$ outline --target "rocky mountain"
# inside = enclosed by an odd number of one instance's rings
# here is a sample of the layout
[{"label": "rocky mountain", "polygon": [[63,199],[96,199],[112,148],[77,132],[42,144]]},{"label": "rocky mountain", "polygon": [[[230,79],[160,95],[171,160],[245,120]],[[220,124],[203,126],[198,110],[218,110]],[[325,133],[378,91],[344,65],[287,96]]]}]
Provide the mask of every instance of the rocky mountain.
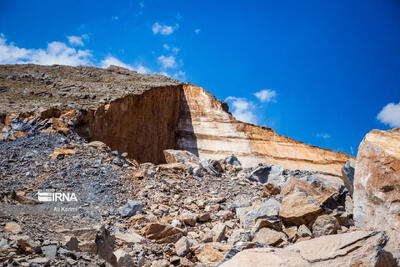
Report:
[{"label": "rocky mountain", "polygon": [[144,75],[117,67],[111,67],[106,70],[90,67],[16,65],[0,67],[0,96],[4,104],[0,110],[4,125],[8,113],[24,113],[32,114],[38,111],[56,107],[60,110],[76,110],[78,114],[74,123],[77,133],[89,141],[100,140],[121,153],[127,152],[129,157],[141,162],[165,163],[163,149],[187,150],[201,158],[220,159],[234,153],[245,167],[253,167],[260,163],[278,164],[288,169],[303,169],[341,176],[341,168],[350,156],[343,153],[311,146],[280,135],[271,129],[237,121],[229,112],[227,104],[218,100],[208,92],[200,87],[189,84],[184,84],[159,75]]},{"label": "rocky mountain", "polygon": [[0,66],[1,128],[0,157],[0,261],[4,266],[296,266],[396,266],[400,263],[398,222],[400,130],[380,131],[374,130],[362,140],[356,160],[343,153],[314,147],[277,134],[274,130],[238,121],[230,114],[227,106],[202,88],[157,75],[145,75],[117,67],[105,69],[86,67],[19,65]]}]

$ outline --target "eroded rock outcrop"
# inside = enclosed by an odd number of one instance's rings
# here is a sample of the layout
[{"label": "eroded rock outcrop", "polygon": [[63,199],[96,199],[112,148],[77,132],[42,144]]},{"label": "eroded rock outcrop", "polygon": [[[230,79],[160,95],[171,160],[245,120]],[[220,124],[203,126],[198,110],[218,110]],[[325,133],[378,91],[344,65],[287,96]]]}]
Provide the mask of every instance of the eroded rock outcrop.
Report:
[{"label": "eroded rock outcrop", "polygon": [[400,166],[400,129],[394,129],[387,131],[374,130],[366,135],[359,147],[355,172],[354,183],[354,218],[357,226],[363,229],[382,229],[387,231],[390,238],[388,245],[397,258],[400,256]]}]

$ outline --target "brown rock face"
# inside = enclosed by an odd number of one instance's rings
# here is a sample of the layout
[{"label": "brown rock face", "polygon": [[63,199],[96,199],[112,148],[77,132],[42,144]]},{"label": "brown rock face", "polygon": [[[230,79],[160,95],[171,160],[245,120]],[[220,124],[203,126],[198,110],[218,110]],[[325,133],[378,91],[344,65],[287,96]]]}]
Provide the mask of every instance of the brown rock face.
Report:
[{"label": "brown rock face", "polygon": [[85,114],[78,123],[77,128],[78,133],[90,141],[99,140],[122,153],[127,151],[129,156],[141,162],[165,163],[163,150],[173,148],[175,144],[175,137],[176,125],[178,121],[181,96],[180,90],[175,87],[165,87],[155,88],[145,92],[141,95],[130,95],[119,99],[108,104],[102,106],[95,111],[90,111]]},{"label": "brown rock face", "polygon": [[388,232],[390,238],[388,246],[393,248],[389,250],[394,253],[396,257],[400,256],[400,174],[400,129],[394,129],[387,131],[374,130],[366,135],[359,147],[355,171],[354,184],[354,218],[357,226],[364,229],[382,229]]}]

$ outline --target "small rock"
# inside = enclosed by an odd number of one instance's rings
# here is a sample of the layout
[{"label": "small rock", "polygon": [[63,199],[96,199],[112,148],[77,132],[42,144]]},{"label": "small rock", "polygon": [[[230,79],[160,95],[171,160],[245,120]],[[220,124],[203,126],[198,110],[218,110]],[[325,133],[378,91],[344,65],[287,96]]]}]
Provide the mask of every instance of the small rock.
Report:
[{"label": "small rock", "polygon": [[323,235],[327,235],[336,234],[338,229],[340,229],[340,226],[336,218],[328,215],[320,215],[313,224],[312,226],[312,230],[314,237],[318,237]]},{"label": "small rock", "polygon": [[184,236],[183,235],[175,244],[175,250],[177,255],[181,257],[185,256],[189,251],[189,243],[188,239]]},{"label": "small rock", "polygon": [[28,261],[31,263],[36,264],[41,264],[45,265],[49,263],[50,261],[50,259],[45,257],[37,257],[39,258],[35,258]]},{"label": "small rock", "polygon": [[233,233],[229,237],[227,241],[228,243],[233,245],[239,242],[247,242],[251,240],[251,238],[250,233],[247,232],[243,229],[237,229],[233,231]]},{"label": "small rock", "polygon": [[172,256],[170,259],[170,263],[174,265],[176,265],[180,263],[180,257],[176,256]]},{"label": "small rock", "polygon": [[164,259],[160,260],[158,260],[153,262],[151,266],[152,267],[169,267],[170,265],[169,261],[168,261]]},{"label": "small rock", "polygon": [[129,244],[139,243],[139,244],[144,242],[145,240],[145,238],[138,234],[133,232],[118,232],[116,233],[115,234],[115,238]]},{"label": "small rock", "polygon": [[300,237],[312,237],[312,234],[310,230],[305,224],[299,226],[297,232]]},{"label": "small rock", "polygon": [[74,251],[79,251],[79,242],[77,238],[73,236],[71,237],[70,238],[68,242],[67,240],[66,246],[69,250]]},{"label": "small rock", "polygon": [[14,222],[7,222],[4,229],[7,232],[11,232],[9,233],[17,234],[21,232],[21,228],[20,225]]},{"label": "small rock", "polygon": [[168,243],[175,242],[180,239],[179,238],[183,236],[184,232],[181,229],[173,227],[174,226],[155,223],[151,223],[147,225],[142,229],[142,234],[148,238],[151,239],[156,240],[160,243]]},{"label": "small rock", "polygon": [[195,226],[197,220],[197,216],[190,212],[183,212],[180,216],[180,221],[184,224],[190,226]]},{"label": "small rock", "polygon": [[283,230],[283,231],[287,236],[290,242],[292,242],[296,241],[298,233],[298,230],[296,226],[291,226],[293,227],[285,227]]},{"label": "small rock", "polygon": [[119,249],[114,252],[117,262],[117,266],[120,267],[131,267],[135,266],[134,262],[131,256],[126,251],[122,249]]},{"label": "small rock", "polygon": [[119,214],[123,217],[130,217],[136,215],[136,213],[141,212],[142,212],[143,205],[142,202],[134,200],[129,200],[128,203],[118,209]]},{"label": "small rock", "polygon": [[199,215],[197,219],[198,219],[199,222],[206,222],[210,220],[210,213],[203,213]]},{"label": "small rock", "polygon": [[283,242],[287,240],[287,239],[284,233],[274,230],[267,228],[261,228],[255,235],[255,236],[252,241],[253,242],[257,242],[273,246],[276,246]]},{"label": "small rock", "polygon": [[220,242],[225,239],[226,226],[224,224],[220,223],[219,223],[215,225],[211,231],[213,234],[213,238],[214,242]]},{"label": "small rock", "polygon": [[233,154],[229,156],[224,159],[224,163],[227,164],[228,164],[232,166],[237,167],[241,166],[241,163],[237,157]]}]

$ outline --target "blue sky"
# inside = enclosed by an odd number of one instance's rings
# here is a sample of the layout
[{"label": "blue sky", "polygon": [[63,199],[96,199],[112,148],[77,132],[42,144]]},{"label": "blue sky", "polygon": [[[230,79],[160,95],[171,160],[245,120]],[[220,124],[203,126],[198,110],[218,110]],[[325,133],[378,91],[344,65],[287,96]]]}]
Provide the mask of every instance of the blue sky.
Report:
[{"label": "blue sky", "polygon": [[91,65],[105,67],[110,64],[117,64],[145,73],[161,73],[204,87],[220,99],[228,102],[233,113],[240,119],[274,128],[278,133],[313,145],[342,151],[355,155],[358,146],[365,134],[374,128],[387,129],[400,126],[400,2],[396,0],[278,1],[105,1],[51,1],[1,0],[0,5],[0,64],[33,62],[43,64]]}]

